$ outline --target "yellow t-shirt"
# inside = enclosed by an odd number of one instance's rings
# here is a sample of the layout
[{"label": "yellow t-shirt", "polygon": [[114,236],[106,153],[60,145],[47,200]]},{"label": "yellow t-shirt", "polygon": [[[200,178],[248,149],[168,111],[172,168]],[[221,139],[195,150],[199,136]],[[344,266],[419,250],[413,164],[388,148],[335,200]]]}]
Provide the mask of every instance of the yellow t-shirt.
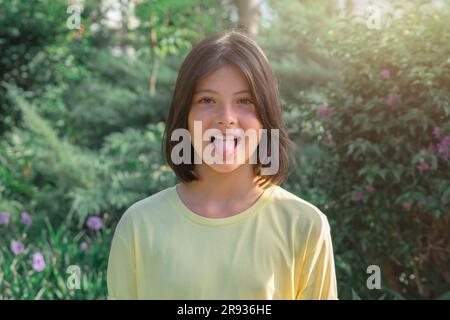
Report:
[{"label": "yellow t-shirt", "polygon": [[112,243],[107,273],[108,299],[320,299],[337,299],[337,291],[332,243],[329,224],[325,215],[316,207],[279,186],[271,185],[249,208],[238,214],[225,218],[206,218],[193,212],[180,200],[175,185],[135,203],[125,212],[117,226]]}]

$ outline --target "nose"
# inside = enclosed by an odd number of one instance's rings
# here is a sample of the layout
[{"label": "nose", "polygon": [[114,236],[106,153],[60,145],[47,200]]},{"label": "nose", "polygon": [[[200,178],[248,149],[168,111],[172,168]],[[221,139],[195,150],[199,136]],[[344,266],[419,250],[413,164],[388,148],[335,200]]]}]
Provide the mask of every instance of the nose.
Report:
[{"label": "nose", "polygon": [[226,126],[231,125],[235,125],[237,121],[236,116],[232,103],[225,103],[222,107],[218,115],[217,116],[217,124]]}]

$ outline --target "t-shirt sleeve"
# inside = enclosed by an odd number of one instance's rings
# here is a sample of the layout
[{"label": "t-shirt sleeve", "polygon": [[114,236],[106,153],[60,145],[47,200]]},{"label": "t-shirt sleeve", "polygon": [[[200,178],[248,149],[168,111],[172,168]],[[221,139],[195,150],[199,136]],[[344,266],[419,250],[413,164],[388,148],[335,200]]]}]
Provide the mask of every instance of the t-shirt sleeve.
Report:
[{"label": "t-shirt sleeve", "polygon": [[119,299],[122,300],[133,300],[137,299],[136,274],[136,268],[134,247],[127,237],[120,234],[120,224],[115,232],[112,242],[110,252],[108,264],[107,275],[108,299],[113,300]]},{"label": "t-shirt sleeve", "polygon": [[296,294],[296,300],[337,300],[337,287],[334,260],[333,249],[330,231],[330,227],[326,217],[323,213],[319,213],[320,217],[311,227],[306,247],[300,260],[300,267],[296,269],[299,274],[294,278],[299,279],[299,283]]}]

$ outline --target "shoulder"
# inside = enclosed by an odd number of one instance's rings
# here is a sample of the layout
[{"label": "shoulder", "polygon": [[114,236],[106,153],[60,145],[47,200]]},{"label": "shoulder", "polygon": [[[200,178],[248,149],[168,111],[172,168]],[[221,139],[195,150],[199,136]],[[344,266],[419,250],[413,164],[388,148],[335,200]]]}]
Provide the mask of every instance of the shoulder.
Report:
[{"label": "shoulder", "polygon": [[170,193],[174,191],[174,187],[169,187],[134,203],[126,209],[119,221],[116,228],[116,232],[120,235],[130,234],[137,229],[144,226],[148,227],[150,221],[153,221],[157,218],[161,217],[161,213],[168,211],[166,207],[170,200]]},{"label": "shoulder", "polygon": [[289,220],[292,225],[300,228],[305,232],[317,235],[325,232],[329,232],[329,223],[326,215],[318,208],[313,204],[292,193],[280,186],[276,186],[273,191],[271,197],[271,204],[275,209],[276,215],[282,216]]}]

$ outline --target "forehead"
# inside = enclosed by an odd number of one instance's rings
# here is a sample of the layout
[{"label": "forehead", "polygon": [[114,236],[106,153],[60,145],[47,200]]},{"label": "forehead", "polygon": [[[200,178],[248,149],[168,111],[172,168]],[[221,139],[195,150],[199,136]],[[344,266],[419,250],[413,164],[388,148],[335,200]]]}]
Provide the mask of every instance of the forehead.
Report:
[{"label": "forehead", "polygon": [[220,92],[249,90],[249,86],[247,80],[244,75],[240,69],[234,66],[230,65],[224,65],[208,74],[197,82],[195,87],[195,91],[203,90],[208,89]]}]

